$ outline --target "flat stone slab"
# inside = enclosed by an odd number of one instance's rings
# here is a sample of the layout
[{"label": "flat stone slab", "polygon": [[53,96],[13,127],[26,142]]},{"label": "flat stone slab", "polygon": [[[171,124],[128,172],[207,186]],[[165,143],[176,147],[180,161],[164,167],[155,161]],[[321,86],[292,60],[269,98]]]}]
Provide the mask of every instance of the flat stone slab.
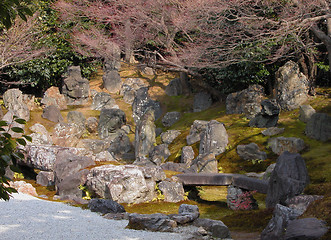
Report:
[{"label": "flat stone slab", "polygon": [[248,190],[254,190],[258,192],[266,194],[268,187],[268,183],[267,181],[254,178],[239,174],[223,173],[185,173],[177,175],[177,176],[183,185],[194,186],[226,186],[231,185]]}]

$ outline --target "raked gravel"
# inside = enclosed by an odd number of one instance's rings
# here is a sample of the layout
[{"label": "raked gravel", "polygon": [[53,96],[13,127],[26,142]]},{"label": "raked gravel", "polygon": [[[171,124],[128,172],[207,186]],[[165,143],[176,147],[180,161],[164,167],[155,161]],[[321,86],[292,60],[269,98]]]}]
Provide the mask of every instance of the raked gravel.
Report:
[{"label": "raked gravel", "polygon": [[25,194],[20,193],[18,194],[13,194],[13,198],[8,201],[4,201],[0,200],[0,240],[26,240],[31,239],[46,240],[50,239],[55,240],[109,240],[113,239],[120,240],[182,240],[187,239],[186,234],[153,232],[125,229],[129,221],[123,220],[118,221],[106,219],[96,213],[76,207],[69,206],[63,203],[53,202],[39,199]]}]

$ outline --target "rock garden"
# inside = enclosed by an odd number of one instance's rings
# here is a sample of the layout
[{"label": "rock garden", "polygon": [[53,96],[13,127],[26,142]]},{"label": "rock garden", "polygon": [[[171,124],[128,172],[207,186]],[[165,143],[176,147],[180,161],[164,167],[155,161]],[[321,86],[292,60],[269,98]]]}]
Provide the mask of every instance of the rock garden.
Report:
[{"label": "rock garden", "polygon": [[[13,116],[25,119],[27,124],[19,125],[32,140],[25,145],[18,146],[24,157],[18,163],[23,173],[15,173],[8,169],[6,175],[13,179],[12,186],[20,191],[51,201],[63,201],[98,212],[106,218],[128,220],[128,228],[152,231],[172,232],[181,226],[195,226],[189,239],[258,239],[267,240],[274,239],[330,239],[331,169],[331,118],[330,89],[319,88],[314,96],[308,95],[309,86],[306,77],[299,71],[296,63],[289,61],[276,72],[273,96],[267,96],[263,87],[259,85],[252,85],[245,89],[216,100],[213,94],[198,87],[183,74],[178,75],[118,62],[110,62],[91,79],[82,78],[80,67],[70,66],[61,88],[51,87],[38,99],[15,88],[8,89],[2,96],[0,115],[3,121],[12,122]],[[12,137],[20,138],[22,133],[13,132]],[[190,180],[185,180],[183,176],[191,176]]]}]

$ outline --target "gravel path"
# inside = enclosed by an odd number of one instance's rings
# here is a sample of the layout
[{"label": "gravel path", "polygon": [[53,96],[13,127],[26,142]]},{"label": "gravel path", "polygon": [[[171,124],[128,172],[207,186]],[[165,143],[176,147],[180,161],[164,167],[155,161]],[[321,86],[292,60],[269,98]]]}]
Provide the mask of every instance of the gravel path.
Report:
[{"label": "gravel path", "polygon": [[119,221],[106,219],[97,214],[90,211],[60,203],[43,200],[27,195],[21,193],[12,195],[15,197],[6,202],[0,199],[0,240],[24,240],[33,239],[44,240],[48,239],[61,240],[59,239],[68,240],[108,240],[112,239],[121,240],[170,240],[174,239],[178,240],[185,239],[185,234],[152,232],[124,229],[129,221],[123,220]]}]

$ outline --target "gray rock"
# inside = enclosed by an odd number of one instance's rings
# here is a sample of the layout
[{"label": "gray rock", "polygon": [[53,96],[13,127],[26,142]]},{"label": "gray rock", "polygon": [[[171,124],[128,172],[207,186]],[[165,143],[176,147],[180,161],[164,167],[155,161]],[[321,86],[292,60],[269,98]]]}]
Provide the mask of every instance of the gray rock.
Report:
[{"label": "gray rock", "polygon": [[118,108],[115,101],[108,93],[103,92],[99,92],[94,95],[93,100],[91,107],[94,110],[100,110],[104,108],[110,109],[111,108]]},{"label": "gray rock", "polygon": [[184,146],[182,149],[181,159],[181,163],[184,163],[187,167],[191,166],[192,162],[193,158],[194,160],[195,154],[193,148],[190,146]]},{"label": "gray rock", "polygon": [[229,238],[231,238],[230,231],[226,225],[221,221],[217,220],[205,219],[199,218],[193,222],[193,225],[198,227],[202,227],[208,231],[212,233],[212,237],[224,239]]},{"label": "gray rock", "polygon": [[141,172],[142,171],[145,178],[146,179],[151,180],[157,182],[162,181],[166,179],[166,175],[162,169],[161,167],[155,166],[147,166],[143,167],[140,167]]},{"label": "gray rock", "polygon": [[285,129],[284,128],[271,127],[267,128],[268,129],[262,131],[262,134],[265,136],[272,136],[277,135],[283,133]]},{"label": "gray rock", "polygon": [[303,122],[307,123],[308,121],[314,113],[316,113],[315,109],[312,106],[308,105],[301,105],[299,111],[299,120]]},{"label": "gray rock", "polygon": [[228,95],[226,99],[226,113],[229,114],[240,114],[244,113],[245,115],[248,119],[252,119],[255,115],[261,111],[261,103],[264,97],[264,89],[262,86],[258,85],[250,85],[247,89],[237,92]]},{"label": "gray rock", "polygon": [[69,123],[73,123],[77,125],[80,130],[85,131],[86,121],[86,119],[82,112],[74,111],[69,111],[67,117],[67,122]]},{"label": "gray rock", "polygon": [[40,103],[46,107],[52,105],[53,105],[57,106],[60,110],[64,110],[67,109],[67,105],[65,97],[62,93],[61,95],[58,87],[56,87],[52,86],[46,90]]},{"label": "gray rock", "polygon": [[92,168],[90,172],[87,177],[87,182],[86,184],[91,192],[97,196],[101,198],[110,199],[119,203],[140,203],[152,200],[155,196],[155,181],[147,181],[144,176],[142,169],[140,167],[132,165],[121,165],[117,166],[111,165],[104,165],[98,167]]},{"label": "gray rock", "polygon": [[298,195],[300,196],[295,196],[291,198],[286,200],[285,202],[287,206],[296,210],[302,214],[303,214],[311,203],[317,200],[319,200],[323,198],[323,196],[315,195]]},{"label": "gray rock", "polygon": [[156,120],[161,117],[162,113],[160,103],[151,99],[150,98],[148,94],[148,88],[146,87],[141,87],[143,88],[139,88],[136,92],[135,98],[132,104],[133,116],[135,122],[137,125],[143,115],[151,108],[154,112],[155,120]]},{"label": "gray rock", "polygon": [[315,218],[305,218],[301,219],[296,219],[292,221],[290,221],[287,227],[284,239],[287,240],[294,240],[298,239],[303,240],[320,239],[323,236],[328,232],[328,226],[327,228],[326,222],[319,220]]},{"label": "gray rock", "polygon": [[167,112],[163,118],[162,117],[162,122],[163,126],[168,127],[172,126],[175,123],[180,119],[181,115],[179,112]]},{"label": "gray rock", "polygon": [[256,201],[250,192],[234,186],[230,185],[227,189],[227,205],[230,209],[235,210],[248,210],[257,209],[258,205]]},{"label": "gray rock", "polygon": [[276,204],[273,214],[273,216],[264,230],[262,231],[261,236],[261,240],[276,240],[283,239],[285,230],[287,227],[289,222],[295,220],[299,215],[300,217],[300,213],[299,213],[293,209],[284,206],[279,204]]},{"label": "gray rock", "polygon": [[210,120],[212,121],[209,121],[203,134],[202,133],[199,149],[199,154],[203,155],[206,154],[212,153],[216,156],[224,152],[226,149],[228,142],[228,135],[223,123],[221,123],[215,120]]},{"label": "gray rock", "polygon": [[133,146],[128,136],[124,132],[120,131],[119,130],[119,134],[112,140],[108,149],[109,152],[118,160],[122,159],[123,160],[134,160],[135,158],[135,156]]},{"label": "gray rock", "polygon": [[[46,129],[42,124],[37,123],[35,124],[29,128],[33,133],[28,136],[32,137],[32,141],[31,144],[41,144],[52,145],[53,143],[52,139],[49,133]],[[29,144],[30,144],[30,142],[26,142]]]},{"label": "gray rock", "polygon": [[53,131],[52,138],[54,144],[59,146],[68,147],[74,147],[78,144],[79,140],[79,138],[84,134],[83,130],[79,128],[76,124],[70,123],[59,123],[54,127]]},{"label": "gray rock", "polygon": [[80,105],[84,104],[88,102],[89,94],[89,81],[81,76],[81,71],[80,66],[72,66],[68,68],[67,77],[63,81],[62,93],[65,97],[68,105]]},{"label": "gray rock", "polygon": [[211,153],[209,154],[205,154],[203,155],[199,154],[197,158],[193,160],[191,165],[190,168],[191,171],[201,173],[217,173],[218,171],[218,162],[215,157],[215,154]]},{"label": "gray rock", "polygon": [[122,81],[119,73],[118,70],[108,70],[105,68],[104,67],[103,82],[103,86],[111,93],[115,93],[119,92],[121,87]]},{"label": "gray rock", "polygon": [[44,171],[40,171],[36,177],[36,183],[41,185],[44,186],[54,186],[55,183],[54,174],[53,172]]},{"label": "gray rock", "polygon": [[302,193],[305,187],[309,182],[309,178],[307,170],[304,159],[299,154],[295,153],[284,152],[278,157],[275,168],[271,175],[269,182],[268,190],[266,200],[266,204],[267,208],[272,208],[278,203],[285,204],[286,200]]},{"label": "gray rock", "polygon": [[167,144],[159,144],[161,145],[154,146],[154,147],[150,153],[149,156],[150,160],[154,163],[159,166],[160,165],[166,161],[171,154]]},{"label": "gray rock", "polygon": [[208,122],[208,121],[199,120],[195,120],[191,126],[189,134],[186,138],[188,146],[189,145],[191,145],[201,140],[201,135],[206,129]]},{"label": "gray rock", "polygon": [[290,152],[291,153],[298,153],[305,149],[306,146],[303,140],[299,138],[290,137],[288,138],[282,137],[279,137],[275,138],[271,138],[268,140],[268,144],[269,146],[275,154],[279,155],[286,151]]},{"label": "gray rock", "polygon": [[98,212],[103,214],[112,213],[121,213],[126,212],[123,206],[116,202],[109,199],[99,199],[93,198],[95,199],[91,199],[88,204],[88,208],[93,212]]},{"label": "gray rock", "polygon": [[81,139],[76,146],[76,147],[80,148],[84,148],[89,151],[93,152],[93,154],[97,154],[101,152],[105,151],[109,148],[110,144],[110,141],[106,140],[92,139]]},{"label": "gray rock", "polygon": [[89,133],[96,133],[98,128],[98,119],[95,117],[89,117],[88,119],[87,117],[86,123],[86,127]]},{"label": "gray rock", "polygon": [[305,133],[308,137],[318,140],[323,141],[328,141],[331,137],[331,118],[328,114],[324,113],[314,113],[308,121],[306,126]]},{"label": "gray rock", "polygon": [[172,232],[173,230],[177,225],[175,221],[170,219],[167,215],[159,213],[153,214],[140,214],[134,213],[129,215],[129,222],[127,228],[138,230],[158,231],[159,232]]},{"label": "gray rock", "polygon": [[4,93],[2,97],[4,102],[5,107],[10,111],[11,111],[15,114],[14,115],[27,121],[31,120],[30,119],[30,111],[28,107],[24,101],[23,100],[23,96],[22,92],[18,89],[9,89]]},{"label": "gray rock", "polygon": [[136,127],[135,134],[135,158],[147,156],[150,152],[154,146],[156,142],[155,136],[154,111],[150,108],[144,115]]},{"label": "gray rock", "polygon": [[126,124],[126,116],[124,112],[122,110],[118,109],[102,109],[100,115],[98,126],[98,134],[100,138],[105,139],[109,137],[110,137],[111,133],[115,133],[118,130],[124,125]]},{"label": "gray rock", "polygon": [[184,224],[192,222],[198,218],[199,216],[200,215],[198,206],[195,205],[181,204],[178,211],[178,214],[172,214],[168,216],[173,220],[174,220],[179,224]]},{"label": "gray rock", "polygon": [[267,154],[264,152],[260,151],[258,145],[255,143],[251,143],[247,145],[238,145],[237,148],[237,152],[240,157],[241,158],[245,160],[263,160],[267,159]]},{"label": "gray rock", "polygon": [[65,121],[64,120],[61,114],[60,110],[57,106],[51,105],[49,106],[48,106],[43,109],[42,118],[44,118],[51,121],[56,123],[61,122]]},{"label": "gray rock", "polygon": [[127,78],[124,82],[121,87],[120,95],[124,96],[123,97],[123,99],[126,103],[131,104],[133,103],[136,93],[137,90],[143,87],[146,87],[146,85],[142,79],[138,78]]},{"label": "gray rock", "polygon": [[176,79],[171,80],[168,85],[167,85],[165,90],[167,95],[170,96],[178,96],[183,94],[183,90],[181,82],[182,81],[178,78],[174,78]]},{"label": "gray rock", "polygon": [[282,110],[292,110],[297,108],[301,105],[308,100],[308,95],[309,85],[308,80],[304,74],[300,72],[300,69],[297,63],[292,62],[294,61],[289,61],[282,67],[276,72],[275,78],[276,80],[275,85],[277,102],[280,104]]},{"label": "gray rock", "polygon": [[15,121],[14,120],[15,113],[11,110],[10,110],[3,116],[2,120],[7,122],[8,124],[8,126],[4,126],[3,129],[8,132],[11,136],[13,138],[18,138],[22,137],[23,133],[17,133],[13,131],[9,128],[9,126],[14,127],[18,127],[24,130],[26,125],[18,123]]},{"label": "gray rock", "polygon": [[266,128],[275,127],[277,124],[279,117],[280,109],[275,99],[270,99],[272,100],[263,100],[261,103],[261,108],[262,108],[261,112],[257,114],[254,118],[250,120],[249,125],[251,127]]},{"label": "gray rock", "polygon": [[193,112],[200,112],[205,110],[209,108],[212,104],[212,98],[210,94],[206,92],[199,92],[201,93],[197,93],[194,97],[193,108]]},{"label": "gray rock", "polygon": [[276,163],[272,163],[274,164],[270,164],[267,168],[263,175],[262,180],[269,181],[271,175],[276,165]]},{"label": "gray rock", "polygon": [[189,170],[186,165],[187,164],[181,163],[167,162],[163,164],[160,167],[164,170],[172,171],[177,172],[194,172],[194,170]]},{"label": "gray rock", "polygon": [[95,161],[98,162],[116,162],[117,160],[115,158],[110,152],[106,151],[103,151],[95,155]]},{"label": "gray rock", "polygon": [[170,144],[182,133],[178,130],[168,130],[165,132],[161,133],[161,141],[166,144]]},{"label": "gray rock", "polygon": [[161,181],[158,186],[164,196],[164,201],[167,202],[179,202],[184,200],[184,193],[185,195],[184,189],[182,183],[176,182],[172,182],[165,180],[166,181]]}]

